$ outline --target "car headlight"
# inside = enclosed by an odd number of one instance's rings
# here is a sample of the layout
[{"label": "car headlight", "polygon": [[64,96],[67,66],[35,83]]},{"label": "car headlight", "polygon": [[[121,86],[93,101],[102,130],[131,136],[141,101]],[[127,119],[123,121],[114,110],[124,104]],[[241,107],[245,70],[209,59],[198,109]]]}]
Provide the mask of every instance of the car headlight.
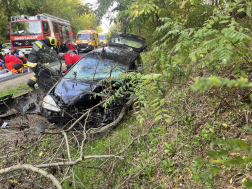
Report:
[{"label": "car headlight", "polygon": [[48,96],[44,97],[42,104],[42,107],[45,109],[57,112],[60,112],[61,110],[59,107],[50,95],[46,95]]}]

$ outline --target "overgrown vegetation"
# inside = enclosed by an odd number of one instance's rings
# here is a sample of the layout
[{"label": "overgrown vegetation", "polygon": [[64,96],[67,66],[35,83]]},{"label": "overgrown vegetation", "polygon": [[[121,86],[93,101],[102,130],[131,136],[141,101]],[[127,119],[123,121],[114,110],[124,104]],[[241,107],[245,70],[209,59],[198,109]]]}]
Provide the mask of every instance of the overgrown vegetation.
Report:
[{"label": "overgrown vegetation", "polygon": [[[135,105],[138,110],[135,114],[140,125],[144,125],[146,120],[154,120],[169,128],[169,132],[174,132],[178,136],[175,140],[165,144],[167,151],[173,156],[167,159],[172,162],[180,155],[181,163],[173,172],[173,180],[178,175],[188,179],[193,178],[196,182],[198,187],[210,186],[215,188],[232,186],[237,187],[242,186],[251,187],[251,149],[250,145],[251,129],[250,107],[251,81],[251,11],[252,5],[250,1],[244,1],[240,0],[233,2],[220,3],[208,5],[204,5],[199,1],[149,1],[139,0],[127,5],[126,9],[122,10],[118,20],[122,15],[131,23],[120,29],[130,31],[139,30],[150,42],[154,38],[159,39],[152,44],[151,49],[145,56],[146,75],[140,77],[143,81],[138,83],[134,95],[138,97]],[[133,27],[138,23],[138,19],[142,19],[142,23],[147,27],[150,20],[144,20],[145,15],[157,17],[160,24],[151,38],[143,33],[144,27]],[[178,14],[159,18],[162,13],[161,3],[182,8],[187,6],[187,10],[173,9]],[[181,181],[187,187],[192,187],[193,183]],[[181,144],[183,148],[176,147],[173,151],[174,143]],[[186,17],[178,17],[187,11]],[[182,170],[188,169],[188,175]],[[174,181],[170,187],[176,187]],[[120,5],[124,2],[117,1]],[[142,187],[148,187],[143,183]],[[188,153],[182,156],[183,152]],[[155,176],[156,172],[150,175]],[[196,155],[200,157],[195,159]]]}]

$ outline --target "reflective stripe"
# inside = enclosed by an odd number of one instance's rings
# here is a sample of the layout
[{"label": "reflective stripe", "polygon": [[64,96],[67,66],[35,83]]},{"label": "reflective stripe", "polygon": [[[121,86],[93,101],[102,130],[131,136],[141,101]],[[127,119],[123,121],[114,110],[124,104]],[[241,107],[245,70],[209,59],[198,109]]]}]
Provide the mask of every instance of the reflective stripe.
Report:
[{"label": "reflective stripe", "polygon": [[17,70],[13,69],[10,71],[13,73],[17,73]]},{"label": "reflective stripe", "polygon": [[26,65],[30,67],[36,67],[37,65],[37,63],[26,62],[28,63]]},{"label": "reflective stripe", "polygon": [[27,68],[27,64],[23,64],[25,71]]},{"label": "reflective stripe", "polygon": [[32,77],[31,80],[35,82],[37,82],[37,78],[36,77]]},{"label": "reflective stripe", "polygon": [[42,49],[42,45],[44,45],[39,41],[37,41],[34,43],[38,45],[40,49]]}]

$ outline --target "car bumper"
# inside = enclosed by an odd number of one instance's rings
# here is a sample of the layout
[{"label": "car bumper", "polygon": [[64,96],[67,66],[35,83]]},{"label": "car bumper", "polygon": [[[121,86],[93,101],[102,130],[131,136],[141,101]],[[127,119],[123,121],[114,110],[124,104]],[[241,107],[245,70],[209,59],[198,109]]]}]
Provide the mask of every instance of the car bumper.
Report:
[{"label": "car bumper", "polygon": [[77,49],[79,51],[91,51],[95,48],[91,45],[89,45],[85,47],[83,46],[78,46]]},{"label": "car bumper", "polygon": [[100,46],[103,47],[107,46],[107,43],[102,42],[101,41]]},{"label": "car bumper", "polygon": [[71,117],[67,115],[63,115],[62,112],[54,112],[43,108],[41,114],[42,112],[42,116],[46,118],[49,121],[47,122],[58,124],[64,124],[68,122],[72,119]]}]

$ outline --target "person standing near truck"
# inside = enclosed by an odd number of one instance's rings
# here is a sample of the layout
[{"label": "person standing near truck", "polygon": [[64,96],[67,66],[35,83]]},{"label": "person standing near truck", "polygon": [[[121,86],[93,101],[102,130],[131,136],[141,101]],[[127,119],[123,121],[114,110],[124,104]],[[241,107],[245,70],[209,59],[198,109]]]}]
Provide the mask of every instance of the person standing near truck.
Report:
[{"label": "person standing near truck", "polygon": [[32,49],[28,57],[28,60],[27,65],[35,74],[35,76],[34,76],[28,80],[27,84],[30,88],[34,90],[35,89],[35,85],[37,82],[39,78],[39,74],[40,70],[37,68],[37,64],[38,64],[40,57],[40,53],[47,47],[45,46],[50,47],[57,46],[57,39],[54,37],[49,37],[48,39],[41,41],[37,41],[33,44]]}]

